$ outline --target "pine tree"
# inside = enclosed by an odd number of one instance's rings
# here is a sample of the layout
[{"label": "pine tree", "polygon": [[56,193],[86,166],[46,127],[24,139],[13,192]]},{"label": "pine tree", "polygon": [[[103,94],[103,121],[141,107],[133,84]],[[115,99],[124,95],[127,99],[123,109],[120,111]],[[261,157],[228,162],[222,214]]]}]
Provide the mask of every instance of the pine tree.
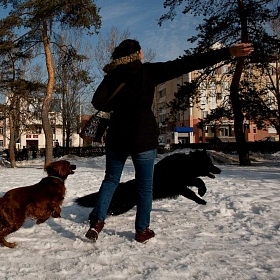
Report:
[{"label": "pine tree", "polygon": [[[262,0],[258,1],[250,0],[238,0],[234,1],[222,0],[198,0],[169,0],[164,2],[164,7],[170,10],[160,18],[159,24],[162,24],[164,20],[173,19],[176,15],[176,11],[181,5],[185,5],[182,12],[185,14],[191,14],[195,16],[199,16],[203,18],[202,23],[197,26],[198,34],[188,40],[193,43],[196,42],[197,46],[191,52],[203,52],[208,50],[216,43],[228,46],[240,42],[253,42],[255,47],[254,60],[264,59],[274,53],[277,48],[279,51],[279,41],[272,35],[267,27],[267,23],[274,19],[279,19],[280,8],[279,7],[279,1],[275,0]],[[247,149],[243,127],[244,116],[242,112],[241,103],[239,93],[239,85],[243,69],[247,59],[241,58],[237,58],[230,89],[230,96],[234,118],[234,127],[236,139],[238,147],[239,161],[241,165],[250,165],[249,153]]]},{"label": "pine tree", "polygon": [[52,46],[54,30],[59,29],[71,29],[86,30],[91,34],[98,31],[101,25],[101,20],[99,14],[99,10],[93,1],[87,0],[51,0],[31,0],[27,1],[1,0],[0,3],[3,7],[9,10],[9,15],[0,21],[0,48],[4,45],[10,42],[17,43],[23,51],[24,48],[27,52],[30,48],[41,47],[43,50],[47,74],[47,86],[42,105],[42,123],[46,141],[45,163],[52,162],[53,140],[53,136],[48,114],[53,94],[55,79],[55,68],[52,51]]}]

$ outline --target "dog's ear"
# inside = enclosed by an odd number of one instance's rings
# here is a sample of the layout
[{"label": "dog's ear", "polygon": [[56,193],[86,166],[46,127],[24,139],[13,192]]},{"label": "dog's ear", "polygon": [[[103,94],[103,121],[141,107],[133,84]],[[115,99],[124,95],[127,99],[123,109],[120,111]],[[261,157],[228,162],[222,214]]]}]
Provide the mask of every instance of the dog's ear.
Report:
[{"label": "dog's ear", "polygon": [[52,175],[52,174],[54,170],[54,165],[52,161],[51,163],[49,163],[44,166],[44,170],[46,171],[48,175]]},{"label": "dog's ear", "polygon": [[56,176],[55,175],[63,179],[66,179],[69,174],[74,174],[71,165],[68,161],[64,160],[59,160],[61,161],[52,162],[46,165],[45,168],[44,168],[48,175],[52,176]]}]

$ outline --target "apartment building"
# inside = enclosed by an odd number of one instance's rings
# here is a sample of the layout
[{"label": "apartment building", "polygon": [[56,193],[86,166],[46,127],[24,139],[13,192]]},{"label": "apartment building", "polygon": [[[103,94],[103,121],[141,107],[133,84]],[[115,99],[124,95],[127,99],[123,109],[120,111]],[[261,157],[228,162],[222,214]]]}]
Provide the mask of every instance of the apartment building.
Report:
[{"label": "apartment building", "polygon": [[[16,144],[16,149],[21,150],[24,146],[31,150],[39,151],[45,148],[45,135],[43,131],[42,127],[38,127],[36,131],[23,131],[20,136]],[[4,123],[0,121],[0,150],[8,149],[9,145],[9,132],[10,134],[9,128],[5,129]],[[58,142],[63,147],[63,137],[62,128],[58,122],[55,126],[53,122],[52,126],[53,130],[53,143]],[[83,141],[77,133],[73,133],[71,137],[70,142],[70,147],[77,147],[83,145]]]},{"label": "apartment building", "polygon": [[[198,125],[209,113],[223,102],[229,98],[229,89],[231,81],[231,76],[224,75],[228,70],[226,65],[218,68],[212,76],[200,83],[199,89],[201,98],[197,103],[192,104],[192,107],[178,113],[175,120],[168,119],[170,112],[170,108],[166,105],[174,99],[174,95],[178,90],[178,86],[184,85],[185,82],[190,82],[195,78],[198,73],[197,71],[192,72],[158,85],[155,89],[155,95],[153,105],[153,111],[157,121],[160,133],[158,142],[164,145],[168,144],[209,142],[218,137],[220,141],[229,142],[235,141],[234,128],[233,120],[229,120],[225,118],[211,124],[202,127]],[[17,144],[17,149],[21,149],[25,146],[34,149],[39,150],[45,147],[45,136],[42,128],[40,116],[39,115],[32,129],[23,131]],[[256,125],[251,121],[245,120],[244,125],[245,136],[247,141],[258,141],[267,137],[272,137],[276,140],[279,140],[276,129],[268,125],[266,129],[258,129]],[[63,133],[61,113],[58,111],[50,112],[50,120],[53,130],[53,142],[58,141],[60,145],[63,145]],[[0,149],[8,148],[9,142],[9,127],[7,119],[0,116]],[[78,134],[72,134],[70,146],[75,147],[86,145],[91,145],[91,139],[84,141],[80,138]],[[271,81],[268,77],[255,75],[249,78],[257,77],[259,84],[266,84],[268,88]],[[275,97],[272,93],[268,93],[272,106],[276,104]],[[82,124],[90,117],[85,115],[80,117]],[[273,79],[276,79],[276,74],[272,73]]]},{"label": "apartment building", "polygon": [[[224,75],[228,67],[226,65],[217,69],[213,76],[208,78],[200,84],[199,89],[201,98],[198,103],[191,104],[193,106],[177,114],[176,121],[168,119],[170,108],[166,105],[174,99],[174,95],[178,90],[178,86],[182,85],[186,82],[190,82],[194,79],[198,72],[192,72],[177,78],[158,85],[155,90],[155,96],[153,106],[153,111],[157,120],[160,133],[159,142],[164,145],[169,144],[209,142],[217,139],[224,142],[235,142],[234,127],[234,121],[226,118],[221,119],[219,122],[214,122],[203,127],[199,126],[200,120],[205,119],[212,109],[216,108],[229,97],[229,92],[231,80],[231,76]],[[271,136],[276,140],[280,139],[276,131],[273,127],[269,126],[265,129],[258,129],[253,122],[244,120],[244,129],[246,141],[257,141]]]},{"label": "apartment building", "polygon": [[[33,118],[26,116],[25,127],[20,129],[20,134],[19,138],[16,143],[16,150],[20,150],[24,147],[27,147],[31,151],[39,151],[45,149],[45,135],[42,126],[41,114],[39,113],[31,116]],[[53,142],[54,146],[56,141],[63,147],[63,132],[62,117],[61,112],[52,111],[54,112],[49,112],[49,118],[53,133]],[[10,130],[9,125],[8,118],[2,117],[0,115],[0,150],[8,149],[9,145]],[[70,147],[77,147],[83,145],[83,141],[77,133],[72,133],[70,141]]]}]

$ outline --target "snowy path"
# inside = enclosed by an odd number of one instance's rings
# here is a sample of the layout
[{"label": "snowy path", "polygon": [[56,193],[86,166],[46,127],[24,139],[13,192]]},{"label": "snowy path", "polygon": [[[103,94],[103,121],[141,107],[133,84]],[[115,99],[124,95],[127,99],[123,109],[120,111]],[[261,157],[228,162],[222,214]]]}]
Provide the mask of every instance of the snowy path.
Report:
[{"label": "snowy path", "polygon": [[[145,244],[140,244],[134,241],[134,222],[135,208],[124,215],[116,217],[109,217],[97,243],[93,245],[83,237],[88,227],[87,219],[90,209],[81,208],[72,203],[74,198],[97,190],[103,177],[104,157],[92,159],[71,158],[71,162],[78,165],[77,172],[66,181],[67,191],[61,219],[50,219],[45,224],[35,225],[33,221],[28,220],[20,230],[10,235],[7,239],[20,243],[16,249],[0,248],[0,279],[18,280],[51,279],[67,280],[82,279],[125,279],[137,280],[148,279],[163,280],[167,279],[210,280],[241,279],[280,280],[280,205],[279,201],[280,165],[275,164],[269,165],[255,164],[250,167],[241,167],[237,165],[219,165],[223,172],[215,179],[203,178],[208,188],[206,196],[207,205],[203,206],[181,197],[175,200],[156,201],[153,205],[151,227],[156,233],[156,237]],[[16,169],[0,167],[0,194],[3,195],[10,188],[34,183],[44,176],[43,170],[39,168],[24,166]],[[133,168],[129,160],[122,178],[123,182],[133,177]]]}]

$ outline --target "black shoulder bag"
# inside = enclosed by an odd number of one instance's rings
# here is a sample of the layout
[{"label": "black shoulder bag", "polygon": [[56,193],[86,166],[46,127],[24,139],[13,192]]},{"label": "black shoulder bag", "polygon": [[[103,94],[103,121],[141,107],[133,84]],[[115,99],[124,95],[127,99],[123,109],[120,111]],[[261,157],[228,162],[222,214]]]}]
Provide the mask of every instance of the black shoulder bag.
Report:
[{"label": "black shoulder bag", "polygon": [[[79,134],[82,139],[88,138],[92,138],[94,143],[95,142],[101,142],[103,136],[109,124],[110,118],[110,113],[101,111],[97,111],[96,113],[92,115],[88,121],[86,123]],[[125,84],[126,83],[121,83],[118,87],[110,97],[106,103],[107,105],[113,97],[120,91]]]}]

